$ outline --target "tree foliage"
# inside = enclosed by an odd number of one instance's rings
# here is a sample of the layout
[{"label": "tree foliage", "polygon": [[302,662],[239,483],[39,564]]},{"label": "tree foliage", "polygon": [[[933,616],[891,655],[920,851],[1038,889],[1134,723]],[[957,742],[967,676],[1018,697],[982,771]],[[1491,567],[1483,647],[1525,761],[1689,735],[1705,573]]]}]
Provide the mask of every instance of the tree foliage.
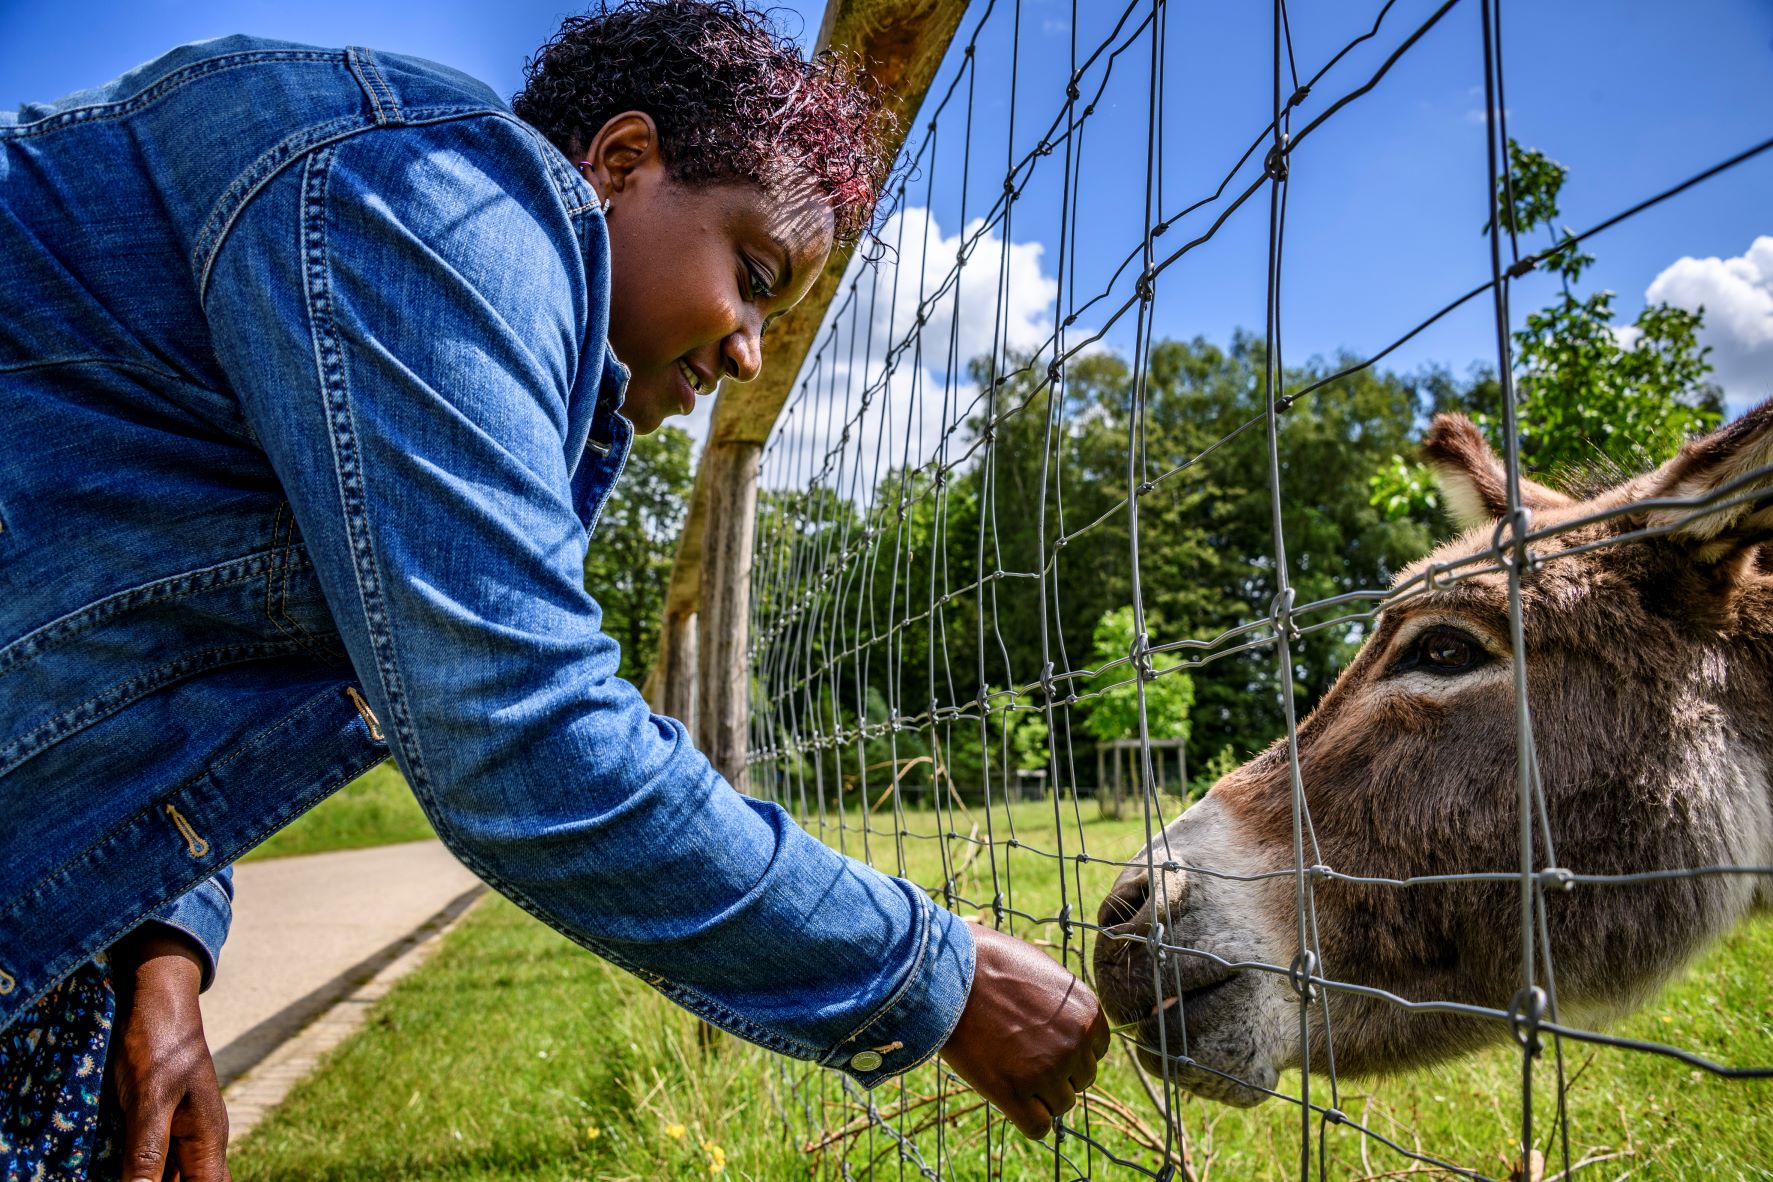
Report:
[{"label": "tree foliage", "polygon": [[[1123,663],[1099,674],[1088,683],[1091,691],[1102,696],[1091,703],[1084,728],[1100,741],[1134,738],[1139,735],[1139,671],[1127,659],[1136,639],[1134,612],[1130,605],[1108,611],[1099,619],[1093,633],[1093,663],[1098,669],[1120,659]],[[1159,739],[1188,739],[1189,714],[1194,698],[1193,682],[1187,673],[1172,672],[1146,681],[1143,702],[1148,736]]]},{"label": "tree foliage", "polygon": [[586,555],[584,569],[585,587],[603,610],[603,629],[619,641],[622,652],[620,675],[636,684],[644,678],[656,651],[665,593],[679,535],[693,485],[692,439],[679,428],[665,427],[652,434],[635,437],[620,485],[608,502]]},{"label": "tree foliage", "polygon": [[1576,289],[1595,258],[1577,247],[1567,226],[1560,234],[1554,229],[1567,170],[1539,152],[1510,141],[1511,183],[1498,194],[1500,220],[1518,236],[1543,227],[1553,244],[1542,265],[1562,280],[1562,294],[1547,307],[1531,313],[1514,336],[1522,461],[1530,468],[1555,475],[1590,468],[1603,461],[1628,469],[1671,454],[1689,435],[1714,428],[1723,418],[1722,392],[1706,379],[1712,368],[1696,338],[1704,314],[1664,303],[1647,305],[1629,326],[1616,326],[1612,291],[1598,290],[1581,296]]}]

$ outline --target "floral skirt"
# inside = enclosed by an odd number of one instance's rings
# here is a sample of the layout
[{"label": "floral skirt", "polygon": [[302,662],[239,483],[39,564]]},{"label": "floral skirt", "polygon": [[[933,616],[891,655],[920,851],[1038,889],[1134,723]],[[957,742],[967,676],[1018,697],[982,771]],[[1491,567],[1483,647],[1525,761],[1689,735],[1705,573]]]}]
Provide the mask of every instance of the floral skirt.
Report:
[{"label": "floral skirt", "polygon": [[83,966],[0,1032],[0,1182],[50,1182],[103,1176],[99,1162],[113,1158],[110,1144],[115,1131],[114,1104],[107,1102],[101,1118],[101,1093],[107,1052],[116,1011],[116,998],[107,964],[101,956]]}]

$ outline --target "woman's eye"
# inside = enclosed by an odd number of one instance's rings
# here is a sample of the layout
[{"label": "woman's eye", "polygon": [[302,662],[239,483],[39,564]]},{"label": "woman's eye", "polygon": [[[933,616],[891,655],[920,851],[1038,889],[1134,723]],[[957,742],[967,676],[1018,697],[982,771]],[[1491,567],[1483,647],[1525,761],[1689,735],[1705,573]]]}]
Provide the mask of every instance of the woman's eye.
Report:
[{"label": "woman's eye", "polygon": [[1422,633],[1395,667],[1398,672],[1419,670],[1440,674],[1460,673],[1476,668],[1489,658],[1485,649],[1470,637],[1454,630],[1435,628]]},{"label": "woman's eye", "polygon": [[771,294],[770,290],[773,282],[773,278],[754,264],[747,262],[746,266],[752,298],[756,300],[767,299]]}]

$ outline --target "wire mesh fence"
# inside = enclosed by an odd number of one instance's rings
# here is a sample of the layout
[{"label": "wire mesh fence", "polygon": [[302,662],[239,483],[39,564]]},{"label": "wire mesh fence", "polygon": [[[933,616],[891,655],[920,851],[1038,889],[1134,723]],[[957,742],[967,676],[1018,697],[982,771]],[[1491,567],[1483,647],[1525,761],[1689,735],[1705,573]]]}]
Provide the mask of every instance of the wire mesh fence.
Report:
[{"label": "wire mesh fence", "polygon": [[[866,1094],[836,1075],[783,1067],[774,1100],[817,1173],[846,1177],[1563,1177],[1645,1169],[1655,1152],[1629,1097],[1571,1098],[1596,1057],[1628,1055],[1733,1084],[1723,1106],[1765,1101],[1773,1012],[1759,975],[1716,1005],[1749,1005],[1759,1041],[1653,1038],[1607,1026],[1765,900],[1773,875],[1767,790],[1748,720],[1717,695],[1761,701],[1759,657],[1720,638],[1761,611],[1758,589],[1688,629],[1695,566],[1752,580],[1773,451],[1744,429],[1686,467],[1572,500],[1523,477],[1509,295],[1516,282],[1607,230],[1773,149],[1766,139],[1532,252],[1516,232],[1499,0],[1375,5],[1345,38],[1297,37],[1285,2],[1266,13],[1258,125],[1226,127],[1174,67],[1190,14],[1159,0],[1069,9],[1065,76],[1024,73],[1034,11],[994,0],[975,5],[918,122],[873,258],[852,268],[764,457],[752,584],[750,781],[833,846],[926,887],[948,909],[1042,944],[1110,1000],[1120,1046],[1096,1089],[1037,1147],[934,1065]],[[1451,296],[1366,356],[1289,364],[1282,350],[1289,186],[1332,132],[1431,36],[1464,40],[1482,87],[1484,155],[1468,175],[1473,207],[1489,210],[1487,255]],[[1371,514],[1364,462],[1420,432],[1422,391],[1378,366],[1451,315],[1481,312],[1494,322],[1494,375],[1465,404],[1490,416],[1500,456],[1453,428],[1437,429],[1450,482],[1492,522],[1431,553],[1429,529]],[[1221,346],[1162,338],[1156,312],[1187,285],[1190,256],[1238,235],[1262,273],[1262,331]],[[1385,1091],[1373,1076],[1468,1057],[1488,1044],[1482,1075],[1414,1074]],[[1725,1144],[1718,1176],[1768,1177],[1753,1144]]]}]

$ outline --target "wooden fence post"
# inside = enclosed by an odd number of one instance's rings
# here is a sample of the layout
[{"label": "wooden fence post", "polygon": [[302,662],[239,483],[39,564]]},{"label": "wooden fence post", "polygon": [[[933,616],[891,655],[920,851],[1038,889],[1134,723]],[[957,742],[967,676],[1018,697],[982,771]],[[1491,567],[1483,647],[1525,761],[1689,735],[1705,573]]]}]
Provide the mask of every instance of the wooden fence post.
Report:
[{"label": "wooden fence post", "polygon": [[[849,264],[851,249],[837,249],[804,300],[777,320],[765,345],[765,373],[755,382],[723,390],[718,400],[671,575],[659,658],[647,680],[649,703],[688,722],[669,705],[694,701],[694,734],[717,770],[742,789],[745,784],[749,706],[749,583],[754,544],[759,457]],[[888,149],[898,151],[966,8],[966,0],[829,0],[817,46],[855,52],[888,96],[888,105],[898,119],[899,137]],[[696,635],[693,655],[684,660],[689,634]]]},{"label": "wooden fence post", "polygon": [[646,682],[643,693],[654,712],[680,720],[694,737],[696,733],[697,659],[697,613],[694,608],[666,606],[661,623],[658,651],[654,667]]},{"label": "wooden fence post", "polygon": [[737,440],[713,441],[705,451],[700,465],[708,475],[709,501],[703,543],[702,606],[696,626],[698,674],[696,743],[713,763],[740,792],[748,791],[747,734],[749,715],[749,663],[748,658],[750,593],[761,443]]}]

